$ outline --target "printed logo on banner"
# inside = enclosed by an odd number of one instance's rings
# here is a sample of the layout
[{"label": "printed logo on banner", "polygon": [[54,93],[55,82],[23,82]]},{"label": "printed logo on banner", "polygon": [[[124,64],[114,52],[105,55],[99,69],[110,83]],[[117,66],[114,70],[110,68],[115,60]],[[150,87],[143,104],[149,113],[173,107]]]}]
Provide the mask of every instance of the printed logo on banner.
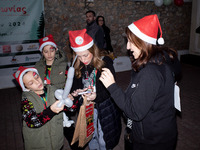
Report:
[{"label": "printed logo on banner", "polygon": [[0,44],[0,53],[4,53],[2,51],[2,46]]},{"label": "printed logo on banner", "polygon": [[9,45],[3,45],[3,53],[11,53],[11,46]]},{"label": "printed logo on banner", "polygon": [[31,50],[38,50],[39,48],[38,44],[29,44],[28,48],[26,49]]},{"label": "printed logo on banner", "polygon": [[21,52],[23,50],[23,46],[21,45],[17,45],[16,47],[16,51]]},{"label": "printed logo on banner", "polygon": [[38,51],[39,47],[39,43],[31,43],[29,44],[16,44],[10,45],[11,47],[11,52],[14,53],[23,52],[21,51],[25,52],[34,51]]},{"label": "printed logo on banner", "polygon": [[0,89],[6,87],[11,87],[15,86],[12,81],[13,77],[11,71],[13,72],[13,69],[18,69],[19,66],[24,65],[26,66],[31,65],[40,60],[41,56],[39,53],[39,44],[38,39],[44,37],[44,0],[39,1],[31,0],[0,0],[0,7],[1,5],[0,14],[1,12],[0,19],[4,21],[0,23],[0,76],[3,80],[3,82],[0,82]]},{"label": "printed logo on banner", "polygon": [[17,63],[18,62],[16,58],[15,57],[14,55],[12,59],[11,58],[11,63]]},{"label": "printed logo on banner", "polygon": [[37,57],[30,57],[26,56],[25,59],[26,62],[30,62],[31,60],[31,62],[37,60],[41,58]]}]

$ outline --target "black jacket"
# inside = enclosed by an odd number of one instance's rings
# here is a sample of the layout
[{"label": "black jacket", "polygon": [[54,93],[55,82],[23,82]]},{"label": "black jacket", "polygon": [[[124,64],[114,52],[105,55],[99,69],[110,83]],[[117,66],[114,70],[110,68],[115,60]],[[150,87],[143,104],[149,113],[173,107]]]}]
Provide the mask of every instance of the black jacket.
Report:
[{"label": "black jacket", "polygon": [[132,125],[132,129],[133,137],[136,142],[147,144],[151,144],[164,143],[169,141],[177,137],[176,115],[175,117],[176,111],[174,107],[174,73],[176,73],[176,70],[180,70],[178,63],[166,63],[159,65],[156,63],[152,63],[148,62],[145,67],[140,69],[139,72],[132,71],[130,84],[124,93],[115,83],[108,87],[109,92],[116,103],[125,114],[129,118],[133,121]]},{"label": "black jacket", "polygon": [[104,49],[108,51],[113,52],[113,49],[111,43],[110,33],[110,29],[105,25],[102,26],[102,27],[104,31],[104,38],[105,40]]},{"label": "black jacket", "polygon": [[94,42],[97,46],[99,49],[103,49],[104,47],[104,42],[105,44],[104,37],[104,32],[102,28],[98,25],[97,25],[96,21],[91,22],[93,23],[87,25],[86,27],[87,31],[87,35],[88,34],[93,38]]}]

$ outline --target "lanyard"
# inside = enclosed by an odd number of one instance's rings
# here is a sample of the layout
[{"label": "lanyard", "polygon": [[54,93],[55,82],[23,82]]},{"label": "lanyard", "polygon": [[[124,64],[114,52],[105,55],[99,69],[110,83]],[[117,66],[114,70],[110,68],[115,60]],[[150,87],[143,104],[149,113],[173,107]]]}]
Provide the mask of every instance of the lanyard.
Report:
[{"label": "lanyard", "polygon": [[47,107],[47,93],[45,88],[44,93],[45,96],[41,95],[39,95],[44,105],[44,109],[48,108]]},{"label": "lanyard", "polygon": [[46,84],[50,84],[50,78],[51,70],[51,66],[46,65],[45,79],[43,80],[46,80]]}]

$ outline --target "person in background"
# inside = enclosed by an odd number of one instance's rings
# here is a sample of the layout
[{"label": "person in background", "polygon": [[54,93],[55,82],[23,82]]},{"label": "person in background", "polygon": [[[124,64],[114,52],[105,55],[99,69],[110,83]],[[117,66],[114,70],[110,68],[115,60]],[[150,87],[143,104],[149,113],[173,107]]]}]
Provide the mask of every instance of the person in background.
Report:
[{"label": "person in background", "polygon": [[62,111],[64,107],[63,104],[60,108],[56,105],[60,102],[55,100],[54,93],[55,89],[51,86],[44,86],[43,82],[38,73],[37,69],[33,68],[27,68],[20,66],[19,68],[13,75],[21,87],[23,92],[22,95],[21,106],[22,110],[23,126],[22,128],[25,148],[25,150],[30,150],[34,149],[41,150],[60,150],[64,143],[63,126],[62,121],[63,123],[63,118]]},{"label": "person in background", "polygon": [[[56,44],[52,35],[51,34],[47,36],[40,39],[39,40],[39,45],[40,43],[39,49],[42,54],[42,59],[41,57],[40,61],[36,62],[35,67],[38,71],[45,85],[48,85],[53,86],[57,89],[63,89],[65,85],[68,71],[69,66],[68,68],[67,63],[68,65],[67,59],[64,52],[62,50],[58,50],[58,48]],[[74,125],[72,125],[69,127],[64,126],[64,134],[69,143],[71,143],[73,136],[74,131],[75,129]],[[78,101],[73,101],[74,105],[70,108],[66,107],[64,109],[64,115],[66,115],[70,120],[72,115],[73,116],[75,111],[77,107]],[[72,149],[76,149],[78,147],[74,146],[73,145]]]},{"label": "person in background", "polygon": [[101,51],[104,47],[104,42],[105,44],[104,38],[104,34],[103,29],[99,26],[97,24],[95,20],[96,18],[96,13],[94,11],[90,10],[85,13],[86,17],[86,19],[87,27],[86,25],[87,33],[88,34],[93,38],[94,42]]},{"label": "person in background", "polygon": [[102,16],[97,16],[96,20],[97,24],[103,28],[104,32],[104,39],[105,41],[104,48],[108,53],[109,54],[114,58],[113,49],[112,45],[111,45],[110,30],[107,26],[106,26],[104,17]]},{"label": "person in background", "polygon": [[100,150],[113,149],[118,143],[120,138],[121,132],[121,114],[118,108],[110,96],[110,94],[108,91],[100,81],[99,78],[103,67],[105,67],[111,71],[115,77],[115,71],[113,66],[113,62],[111,58],[107,56],[103,57],[100,57],[100,53],[98,47],[94,44],[94,40],[86,33],[86,29],[82,29],[84,30],[69,31],[69,37],[71,46],[76,56],[77,54],[77,59],[74,65],[75,71],[75,75],[71,91],[72,91],[71,95],[73,95],[75,99],[79,99],[79,102],[82,103],[82,97],[77,95],[80,94],[78,93],[88,90],[86,91],[91,92],[83,95],[87,96],[87,100],[95,102],[94,111],[94,121],[93,119],[95,129],[92,140],[89,143],[89,150]]},{"label": "person in background", "polygon": [[111,94],[112,97],[117,104],[127,117],[127,128],[131,132],[126,132],[125,138],[130,141],[132,150],[175,150],[177,138],[176,110],[174,106],[174,88],[177,77],[181,71],[176,51],[167,47],[161,46],[165,43],[162,37],[162,30],[157,15],[150,15],[144,17],[141,19],[134,22],[127,27],[125,31],[128,39],[127,45],[127,49],[129,49],[134,57],[132,64],[132,71],[130,84],[125,92],[119,87],[118,87],[112,74],[108,69],[104,68],[100,78],[102,82]]}]

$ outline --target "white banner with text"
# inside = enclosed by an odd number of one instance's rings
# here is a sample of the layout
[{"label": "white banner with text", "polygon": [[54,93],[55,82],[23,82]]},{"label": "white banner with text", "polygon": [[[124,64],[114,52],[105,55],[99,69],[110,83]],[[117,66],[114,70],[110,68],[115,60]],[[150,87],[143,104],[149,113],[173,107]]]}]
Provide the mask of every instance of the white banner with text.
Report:
[{"label": "white banner with text", "polygon": [[0,70],[1,74],[0,75],[1,79],[0,85],[0,89],[13,87],[16,85],[13,81],[13,77],[12,75],[16,70],[20,66],[34,66],[35,62],[39,61],[41,57],[39,49],[39,45],[38,40],[44,36],[44,0],[0,0]]}]

